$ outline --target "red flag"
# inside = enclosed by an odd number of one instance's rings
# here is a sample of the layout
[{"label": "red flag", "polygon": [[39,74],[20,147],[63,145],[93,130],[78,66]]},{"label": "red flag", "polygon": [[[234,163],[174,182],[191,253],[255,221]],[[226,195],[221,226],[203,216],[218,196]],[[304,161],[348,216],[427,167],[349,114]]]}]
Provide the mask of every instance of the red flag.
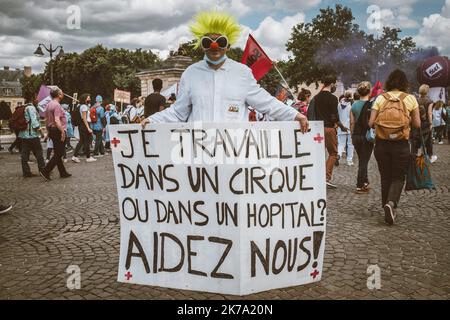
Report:
[{"label": "red flag", "polygon": [[379,95],[383,94],[383,87],[381,82],[379,81],[377,81],[377,82],[373,88],[371,94],[370,98],[372,99],[373,98],[378,96]]},{"label": "red flag", "polygon": [[249,33],[249,36],[243,56],[242,63],[247,65],[251,69],[254,76],[257,81],[261,79],[271,69],[273,64],[271,60],[261,47],[259,45],[253,37]]}]

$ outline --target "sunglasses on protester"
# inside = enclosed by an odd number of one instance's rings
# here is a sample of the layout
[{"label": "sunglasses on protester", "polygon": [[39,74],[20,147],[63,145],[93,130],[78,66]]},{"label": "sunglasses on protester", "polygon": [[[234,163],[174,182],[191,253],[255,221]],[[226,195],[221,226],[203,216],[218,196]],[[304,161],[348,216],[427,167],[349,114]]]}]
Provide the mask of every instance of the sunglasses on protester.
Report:
[{"label": "sunglasses on protester", "polygon": [[201,45],[204,50],[217,49],[226,49],[228,46],[228,40],[226,36],[221,36],[214,40],[207,36],[203,36],[201,40]]}]

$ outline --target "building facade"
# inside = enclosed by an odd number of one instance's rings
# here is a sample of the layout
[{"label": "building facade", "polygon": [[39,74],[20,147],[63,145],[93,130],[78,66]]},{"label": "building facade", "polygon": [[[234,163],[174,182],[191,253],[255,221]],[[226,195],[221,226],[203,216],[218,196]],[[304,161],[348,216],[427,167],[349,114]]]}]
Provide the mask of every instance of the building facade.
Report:
[{"label": "building facade", "polygon": [[32,72],[31,67],[28,66],[24,67],[24,70],[18,69],[11,70],[8,66],[4,66],[2,70],[0,70],[0,101],[4,101],[10,108],[13,113],[16,107],[24,104],[26,102],[22,96],[22,88],[20,80],[23,76],[30,77]]},{"label": "building facade", "polygon": [[163,91],[173,85],[178,83],[180,79],[182,74],[186,69],[189,66],[193,63],[192,59],[189,57],[176,54],[172,53],[170,57],[161,63],[157,65],[153,68],[148,70],[144,70],[140,72],[135,75],[141,80],[141,95],[146,97],[153,92],[152,81],[156,78],[160,78],[163,82]]}]

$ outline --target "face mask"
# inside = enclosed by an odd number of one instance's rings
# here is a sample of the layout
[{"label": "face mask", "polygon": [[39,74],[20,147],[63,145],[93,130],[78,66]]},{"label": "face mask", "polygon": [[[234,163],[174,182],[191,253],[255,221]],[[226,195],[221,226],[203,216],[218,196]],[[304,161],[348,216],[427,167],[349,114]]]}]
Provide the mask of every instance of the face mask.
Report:
[{"label": "face mask", "polygon": [[213,65],[218,65],[225,61],[227,59],[227,55],[226,54],[218,60],[216,61],[214,61],[208,58],[206,54],[205,53],[204,60],[207,62]]}]

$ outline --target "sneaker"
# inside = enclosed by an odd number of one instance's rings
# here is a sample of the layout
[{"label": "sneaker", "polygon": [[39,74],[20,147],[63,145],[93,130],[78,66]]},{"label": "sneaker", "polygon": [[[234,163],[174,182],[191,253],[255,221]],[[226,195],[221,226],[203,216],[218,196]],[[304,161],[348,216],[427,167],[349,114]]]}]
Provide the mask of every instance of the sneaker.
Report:
[{"label": "sneaker", "polygon": [[351,161],[350,161],[346,163],[348,164],[346,165],[350,166],[354,166],[354,163]]},{"label": "sneaker", "polygon": [[327,188],[333,189],[337,189],[337,186],[328,181],[326,182]]},{"label": "sneaker", "polygon": [[91,156],[90,158],[86,159],[86,163],[87,161],[88,163],[97,161],[97,159],[96,159]]},{"label": "sneaker", "polygon": [[67,158],[63,158],[63,162],[66,163],[67,163],[68,159],[67,161]]},{"label": "sneaker", "polygon": [[39,172],[42,178],[47,182],[51,181],[51,179],[49,175],[42,171]]},{"label": "sneaker", "polygon": [[73,156],[71,160],[76,163],[80,163],[80,159],[77,157]]},{"label": "sneaker", "polygon": [[435,155],[431,156],[430,161],[432,163],[436,162],[437,161],[437,157],[438,156]]},{"label": "sneaker", "polygon": [[0,205],[0,214],[6,213],[7,212],[11,210],[12,209],[12,205],[6,206]]},{"label": "sneaker", "polygon": [[393,225],[395,222],[395,216],[394,205],[392,202],[388,202],[384,207],[385,217],[385,222],[389,225]]},{"label": "sneaker", "polygon": [[370,191],[367,189],[366,190],[363,186],[363,188],[356,188],[356,192],[354,193],[359,194],[366,194]]},{"label": "sneaker", "polygon": [[34,161],[30,161],[32,160],[28,161],[28,164],[32,165],[33,163],[34,165]]},{"label": "sneaker", "polygon": [[365,183],[363,187],[363,189],[368,190],[366,191],[370,191],[371,190],[370,185],[369,183]]},{"label": "sneaker", "polygon": [[443,145],[444,143],[445,142],[442,141],[438,142],[438,145]]},{"label": "sneaker", "polygon": [[67,173],[61,176],[60,177],[60,178],[65,179],[65,178],[69,178],[73,175],[71,174]]},{"label": "sneaker", "polygon": [[49,164],[47,163],[51,160],[47,159],[45,160],[45,164]]},{"label": "sneaker", "polygon": [[98,158],[100,158],[104,156],[101,154],[96,155],[98,154],[94,155],[93,156],[93,157]]}]

